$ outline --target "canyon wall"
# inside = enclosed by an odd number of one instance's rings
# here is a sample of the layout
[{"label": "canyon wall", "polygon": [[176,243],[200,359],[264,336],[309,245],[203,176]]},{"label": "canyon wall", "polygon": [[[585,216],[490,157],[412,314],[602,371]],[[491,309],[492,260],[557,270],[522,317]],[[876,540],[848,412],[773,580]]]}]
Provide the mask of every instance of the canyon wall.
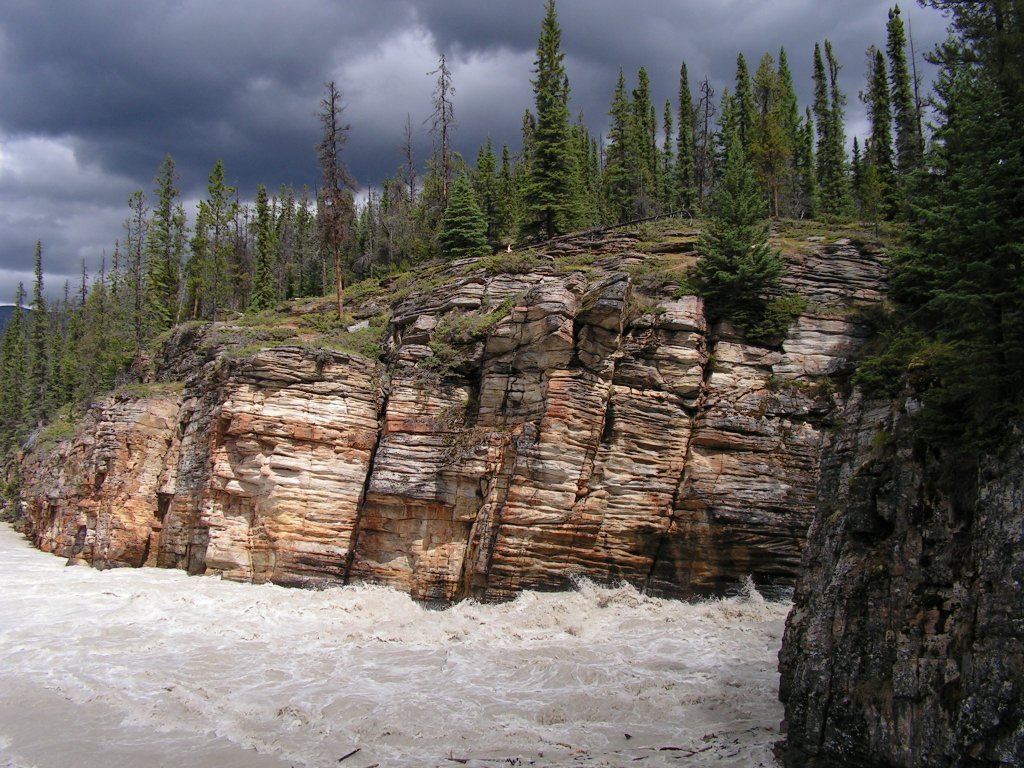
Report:
[{"label": "canyon wall", "polygon": [[1024,764],[1024,619],[1022,589],[1024,574],[1024,437],[1018,429],[1007,453],[972,464],[960,446],[925,447],[914,435],[908,414],[917,407],[912,399],[901,409],[889,403],[851,402],[846,414],[847,428],[828,437],[819,500],[781,653],[781,697],[786,705],[786,764],[792,766],[1016,766]]},{"label": "canyon wall", "polygon": [[[550,245],[526,264],[514,254],[431,267],[418,273],[411,288],[393,281],[351,304],[357,317],[386,314],[387,332],[378,358],[307,341],[298,330],[293,341],[252,349],[232,339],[232,325],[185,326],[164,346],[158,377],[183,384],[105,400],[94,407],[75,436],[48,453],[38,450],[25,460],[28,530],[41,549],[107,566],[152,564],[249,581],[311,586],[361,580],[392,585],[426,601],[509,598],[523,589],[564,589],[580,574],[601,581],[626,581],[658,595],[722,593],[750,575],[766,589],[793,584],[814,509],[821,441],[844,398],[832,379],[849,371],[849,359],[865,335],[855,310],[879,302],[884,283],[880,252],[818,237],[788,244],[786,289],[806,297],[807,306],[784,339],[769,347],[750,344],[726,326],[708,330],[701,299],[682,294],[663,264],[692,262],[695,232],[675,232],[655,249],[625,233]],[[285,326],[310,308],[295,304],[278,319]]]}]

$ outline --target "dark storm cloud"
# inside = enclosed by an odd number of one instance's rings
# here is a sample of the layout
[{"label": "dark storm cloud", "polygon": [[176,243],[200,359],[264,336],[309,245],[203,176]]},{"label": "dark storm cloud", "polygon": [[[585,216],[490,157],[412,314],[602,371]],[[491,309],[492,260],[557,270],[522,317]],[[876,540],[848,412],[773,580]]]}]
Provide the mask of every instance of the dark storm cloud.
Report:
[{"label": "dark storm cloud", "polygon": [[[165,153],[174,155],[186,197],[200,197],[214,160],[223,158],[229,180],[251,199],[257,183],[316,184],[317,108],[324,82],[335,78],[344,95],[351,132],[345,156],[360,182],[377,184],[398,165],[403,125],[409,115],[421,159],[429,150],[427,131],[433,71],[440,51],[447,53],[456,88],[457,146],[471,162],[484,136],[517,145],[521,114],[531,103],[530,76],[544,0],[183,0],[6,0],[0,6],[0,301],[8,300],[17,279],[30,280],[32,243],[43,239],[51,290],[78,274],[82,258],[94,269],[119,236],[129,193],[148,188]],[[602,131],[619,67],[633,83],[638,66],[647,67],[658,104],[675,97],[679,64],[686,59],[693,88],[707,74],[718,92],[732,81],[737,51],[744,51],[753,72],[762,53],[786,45],[802,99],[809,99],[812,44],[831,37],[841,60],[851,128],[863,128],[863,112],[855,97],[864,80],[864,49],[871,43],[883,44],[887,1],[803,0],[648,0],[629,4],[614,0],[560,0],[558,7],[575,112],[583,112],[592,131]],[[945,21],[935,12],[904,6],[922,50],[942,38]]]}]

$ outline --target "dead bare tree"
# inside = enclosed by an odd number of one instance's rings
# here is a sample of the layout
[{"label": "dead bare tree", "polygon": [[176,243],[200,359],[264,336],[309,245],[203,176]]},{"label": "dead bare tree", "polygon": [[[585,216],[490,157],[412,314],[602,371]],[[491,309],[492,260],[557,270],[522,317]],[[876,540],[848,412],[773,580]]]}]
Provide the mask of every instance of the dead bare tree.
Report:
[{"label": "dead bare tree", "polygon": [[318,146],[320,164],[324,185],[318,195],[318,215],[323,246],[333,259],[335,275],[337,307],[339,320],[343,319],[344,266],[342,256],[354,217],[354,204],[352,192],[356,189],[356,181],[341,159],[341,152],[347,140],[347,135],[350,125],[341,123],[341,116],[344,109],[341,100],[341,94],[333,80],[325,85],[327,93],[320,103],[319,117],[323,128],[322,138]]},{"label": "dead bare tree", "polygon": [[451,137],[455,123],[453,97],[456,91],[452,83],[451,73],[446,64],[446,56],[442,53],[437,70],[428,73],[437,77],[433,100],[434,111],[431,118],[431,131],[435,138],[435,162],[441,176],[441,188],[442,210],[447,208],[448,195],[454,164],[453,153],[451,147]]}]

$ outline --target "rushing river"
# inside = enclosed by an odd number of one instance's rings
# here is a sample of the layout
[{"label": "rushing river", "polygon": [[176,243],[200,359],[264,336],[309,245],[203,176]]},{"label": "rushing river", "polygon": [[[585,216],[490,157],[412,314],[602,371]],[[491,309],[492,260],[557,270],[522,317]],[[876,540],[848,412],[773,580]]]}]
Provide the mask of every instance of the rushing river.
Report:
[{"label": "rushing river", "polygon": [[778,737],[777,654],[788,605],[764,602],[757,594],[698,604],[651,599],[629,588],[602,589],[585,582],[568,595],[527,593],[502,606],[464,602],[446,611],[428,611],[396,591],[365,586],[314,591],[247,585],[156,569],[95,571],[34,550],[7,526],[0,526],[0,768],[286,768],[428,766],[775,766],[770,747]]}]

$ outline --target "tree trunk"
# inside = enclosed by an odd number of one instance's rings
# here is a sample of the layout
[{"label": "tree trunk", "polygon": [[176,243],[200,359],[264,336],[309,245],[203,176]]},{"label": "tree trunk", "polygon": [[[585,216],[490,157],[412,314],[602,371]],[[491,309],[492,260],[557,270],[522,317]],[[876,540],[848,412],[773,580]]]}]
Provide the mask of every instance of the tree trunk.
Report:
[{"label": "tree trunk", "polygon": [[340,322],[344,320],[343,309],[343,284],[341,267],[340,248],[334,248],[334,259],[336,283],[336,294],[338,317]]}]

